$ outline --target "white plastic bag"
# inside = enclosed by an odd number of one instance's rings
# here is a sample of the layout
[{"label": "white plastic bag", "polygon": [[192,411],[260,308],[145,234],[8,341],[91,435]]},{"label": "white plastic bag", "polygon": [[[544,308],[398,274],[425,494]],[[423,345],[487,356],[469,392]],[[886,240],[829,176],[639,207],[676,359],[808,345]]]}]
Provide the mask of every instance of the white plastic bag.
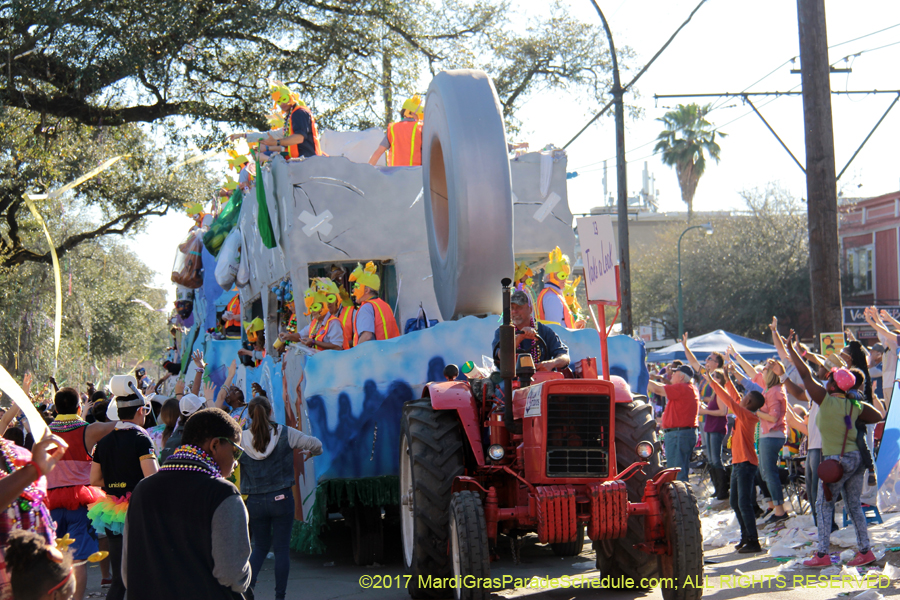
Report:
[{"label": "white plastic bag", "polygon": [[234,229],[228,235],[222,245],[216,261],[215,274],[216,280],[220,287],[226,290],[230,289],[234,283],[240,266],[241,235],[239,229]]},{"label": "white plastic bag", "polygon": [[240,248],[240,260],[236,278],[236,285],[239,287],[244,287],[249,284],[250,280],[249,252],[246,243],[246,238],[241,227],[239,228],[241,241]]}]

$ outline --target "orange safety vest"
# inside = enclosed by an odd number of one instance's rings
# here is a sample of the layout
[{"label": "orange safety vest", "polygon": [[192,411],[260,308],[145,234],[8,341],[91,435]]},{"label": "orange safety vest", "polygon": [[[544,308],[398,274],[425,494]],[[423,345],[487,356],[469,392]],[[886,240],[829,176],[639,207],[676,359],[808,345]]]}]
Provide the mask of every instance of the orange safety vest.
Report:
[{"label": "orange safety vest", "polygon": [[388,161],[388,166],[422,166],[422,123],[418,121],[401,121],[389,124],[387,134],[390,145]]},{"label": "orange safety vest", "polygon": [[540,321],[545,321],[545,316],[543,308],[543,300],[545,295],[549,292],[551,292],[557,296],[563,308],[564,321],[563,325],[567,328],[571,329],[574,328],[573,318],[562,293],[556,289],[551,287],[545,287],[539,294],[536,304],[537,320]]},{"label": "orange safety vest", "polygon": [[357,329],[357,324],[358,316],[362,308],[366,304],[372,304],[374,309],[375,321],[375,334],[376,340],[383,340],[398,337],[400,334],[393,312],[387,303],[379,298],[375,298],[370,300],[364,301],[357,311],[353,318],[353,346],[358,345],[359,335]]},{"label": "orange safety vest", "polygon": [[225,323],[225,328],[234,327],[241,327],[240,316],[240,301],[239,294],[236,294],[232,299],[227,305],[225,311],[233,314],[238,316],[238,320],[230,320]]},{"label": "orange safety vest", "polygon": [[[309,113],[314,146],[315,151],[315,155],[323,155],[319,143],[319,137],[316,122],[310,111],[304,107],[296,105],[290,112],[285,124],[286,132],[288,137],[294,134],[292,126],[292,121],[291,117],[295,111],[300,110]],[[287,147],[287,151],[292,159],[300,157],[299,149],[299,145],[295,144]]]},{"label": "orange safety vest", "polygon": [[348,307],[344,306],[339,314],[339,319],[341,323],[343,331],[343,349],[346,350],[353,346],[354,335],[355,315],[356,310],[352,306]]},{"label": "orange safety vest", "polygon": [[333,315],[329,315],[325,321],[318,329],[313,339],[319,342],[324,341],[329,329],[331,321],[338,321],[338,318]]}]

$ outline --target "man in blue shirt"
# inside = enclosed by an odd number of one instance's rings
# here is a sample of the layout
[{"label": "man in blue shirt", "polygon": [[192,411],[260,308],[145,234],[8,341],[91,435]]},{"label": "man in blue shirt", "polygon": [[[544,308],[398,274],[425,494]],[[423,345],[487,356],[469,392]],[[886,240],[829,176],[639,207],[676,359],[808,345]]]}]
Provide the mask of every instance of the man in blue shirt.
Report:
[{"label": "man in blue shirt", "polygon": [[[514,290],[511,295],[510,304],[512,324],[516,326],[516,353],[532,353],[537,371],[546,371],[561,370],[568,366],[570,361],[567,347],[550,327],[541,323],[536,324],[533,317],[531,304],[527,294],[521,290]],[[495,334],[492,346],[494,359],[499,361],[499,327]]]}]

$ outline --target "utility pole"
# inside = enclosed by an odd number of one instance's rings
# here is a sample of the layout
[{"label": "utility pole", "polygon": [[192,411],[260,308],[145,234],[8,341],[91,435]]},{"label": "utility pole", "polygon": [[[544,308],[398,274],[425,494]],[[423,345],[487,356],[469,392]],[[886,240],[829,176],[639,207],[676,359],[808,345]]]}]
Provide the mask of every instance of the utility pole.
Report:
[{"label": "utility pole", "polygon": [[814,334],[842,330],[841,280],[840,276],[836,178],[829,63],[824,0],[797,0],[803,107],[805,135],[806,165],[812,320]]},{"label": "utility pole", "polygon": [[603,23],[609,42],[613,76],[613,84],[612,93],[615,112],[616,148],[618,249],[621,301],[620,313],[622,334],[629,336],[633,335],[629,241],[627,203],[627,178],[625,154],[624,107],[623,99],[625,90],[621,85],[614,42],[609,25],[596,1],[591,0]]}]

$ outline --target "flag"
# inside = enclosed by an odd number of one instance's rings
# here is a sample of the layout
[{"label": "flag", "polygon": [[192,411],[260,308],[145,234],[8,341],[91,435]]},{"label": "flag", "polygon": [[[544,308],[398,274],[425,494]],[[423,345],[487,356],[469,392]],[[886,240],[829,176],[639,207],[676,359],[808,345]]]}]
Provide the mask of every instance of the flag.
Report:
[{"label": "flag", "polygon": [[258,205],[258,226],[261,238],[263,243],[267,248],[271,249],[276,247],[275,235],[272,227],[265,195],[262,173],[258,160],[257,159],[256,164],[257,177],[255,181],[256,185],[256,194]]}]

